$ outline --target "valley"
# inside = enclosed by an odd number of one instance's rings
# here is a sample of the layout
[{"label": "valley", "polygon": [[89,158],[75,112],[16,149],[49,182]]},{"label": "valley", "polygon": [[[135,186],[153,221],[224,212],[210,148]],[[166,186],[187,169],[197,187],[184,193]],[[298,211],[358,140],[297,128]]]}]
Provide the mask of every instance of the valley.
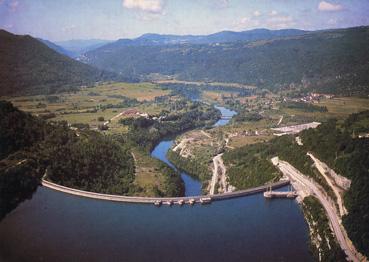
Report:
[{"label": "valley", "polygon": [[[67,224],[102,255],[104,246],[95,242],[99,235],[114,239],[134,261],[135,255],[127,243],[139,243],[149,231],[163,243],[175,243],[177,251],[182,249],[181,238],[191,243],[192,233],[202,241],[190,246],[195,251],[192,255],[186,252],[190,261],[211,257],[201,253],[206,239],[215,239],[210,245],[223,246],[216,261],[222,261],[228,256],[237,262],[241,253],[247,259],[303,261],[366,261],[369,254],[369,213],[367,200],[369,196],[369,96],[368,82],[369,26],[314,31],[291,29],[272,30],[258,29],[240,32],[224,31],[207,35],[146,34],[132,39],[50,41],[0,30],[0,233],[7,233],[5,249],[0,244],[0,260],[6,256],[24,262],[24,256],[15,252],[15,243],[21,240],[8,231],[27,225],[29,220],[36,224],[25,233],[30,237],[38,231],[45,237],[50,232],[38,222],[40,215],[51,229],[54,220],[67,229]],[[296,199],[266,199],[261,196],[271,186],[276,190],[291,190]],[[177,256],[169,250],[158,252],[159,246],[146,243],[145,247],[163,261],[162,253],[175,261]],[[85,245],[83,254],[73,249],[66,252],[66,259],[75,256],[91,260],[90,246]],[[54,228],[55,239],[74,239],[68,228],[64,233]],[[35,249],[23,244],[26,256],[32,256]],[[274,247],[270,254],[262,251],[274,245],[284,251],[282,255]],[[43,256],[35,253],[50,261],[58,252]],[[111,257],[117,258],[121,253],[114,250]],[[39,247],[48,244],[41,240],[37,240]],[[129,224],[134,224],[135,233],[130,232]],[[248,250],[254,249],[258,255],[254,257]],[[143,261],[149,261],[142,249]],[[251,235],[244,232],[249,226]],[[81,221],[86,221],[86,227],[81,226]],[[55,207],[53,200],[62,208]]]}]

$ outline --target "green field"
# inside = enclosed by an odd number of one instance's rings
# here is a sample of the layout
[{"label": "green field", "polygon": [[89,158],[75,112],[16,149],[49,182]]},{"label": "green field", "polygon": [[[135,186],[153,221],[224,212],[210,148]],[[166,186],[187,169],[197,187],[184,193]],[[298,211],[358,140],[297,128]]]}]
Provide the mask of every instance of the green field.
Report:
[{"label": "green field", "polygon": [[[139,83],[135,84],[129,83],[107,83],[94,87],[84,88],[76,92],[61,93],[50,96],[45,96],[41,95],[33,96],[3,97],[7,100],[11,101],[15,106],[24,111],[41,116],[49,116],[50,120],[60,121],[64,120],[71,124],[81,123],[85,124],[89,124],[91,128],[97,128],[97,126],[109,120],[120,113],[133,108],[142,113],[155,114],[159,113],[163,108],[152,101],[157,97],[169,94],[170,91],[161,89],[159,86],[149,83]],[[112,108],[104,109],[103,107],[109,105],[116,105],[122,101],[122,97],[136,99],[140,102],[145,102],[134,107],[116,108]],[[126,116],[121,116],[114,119],[109,125],[109,132],[113,133],[126,132],[126,128],[118,124],[118,120]],[[98,121],[98,117],[103,117],[105,121]]]}]

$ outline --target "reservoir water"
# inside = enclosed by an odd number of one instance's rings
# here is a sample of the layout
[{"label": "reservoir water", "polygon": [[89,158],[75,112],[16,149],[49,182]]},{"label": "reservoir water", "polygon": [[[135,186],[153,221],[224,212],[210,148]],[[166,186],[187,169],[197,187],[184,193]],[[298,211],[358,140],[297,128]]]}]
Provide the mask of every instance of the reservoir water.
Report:
[{"label": "reservoir water", "polygon": [[[153,261],[228,261],[313,261],[308,248],[308,228],[300,208],[294,200],[286,199],[265,200],[262,194],[214,202],[209,205],[181,206],[163,206],[159,208],[153,205],[121,203],[83,198],[40,187],[30,200],[25,201],[3,219],[0,223],[0,262],[67,261],[123,261],[128,262]],[[201,190],[201,183],[182,172],[182,177],[186,186],[186,195],[198,195]],[[174,141],[163,141],[153,150],[152,155],[172,166],[166,157],[166,153]],[[228,119],[218,120],[215,125],[225,125]],[[233,113],[224,108],[219,108],[223,115]]]},{"label": "reservoir water", "polygon": [[78,197],[40,187],[31,200],[27,200],[0,222],[0,262],[24,261],[28,262],[37,261],[147,261],[229,261],[312,261],[308,249],[308,229],[300,209],[294,200],[267,200],[260,194],[234,199],[215,202],[209,205],[181,206],[163,206],[159,208],[152,205],[119,203]]}]

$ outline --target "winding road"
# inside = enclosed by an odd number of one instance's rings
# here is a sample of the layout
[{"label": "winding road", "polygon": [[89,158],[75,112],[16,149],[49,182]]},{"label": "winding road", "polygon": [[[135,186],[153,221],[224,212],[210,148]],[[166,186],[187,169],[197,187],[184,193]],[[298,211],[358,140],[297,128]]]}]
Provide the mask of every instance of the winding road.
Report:
[{"label": "winding road", "polygon": [[305,187],[316,196],[324,208],[333,230],[335,234],[337,240],[342,249],[345,253],[350,261],[360,262],[360,254],[356,250],[349,239],[345,230],[340,223],[340,218],[335,209],[334,204],[331,203],[320,189],[320,188],[316,183],[309,179],[295,168],[287,162],[278,160],[280,159],[274,159],[273,163],[279,168],[282,173],[288,177],[291,181],[295,181],[299,183]]}]

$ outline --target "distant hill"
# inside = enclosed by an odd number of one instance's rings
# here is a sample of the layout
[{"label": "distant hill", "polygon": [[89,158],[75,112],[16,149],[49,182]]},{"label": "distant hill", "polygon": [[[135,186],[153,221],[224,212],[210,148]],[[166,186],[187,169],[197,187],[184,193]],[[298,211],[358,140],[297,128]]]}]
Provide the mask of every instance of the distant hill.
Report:
[{"label": "distant hill", "polygon": [[152,46],[165,45],[188,44],[206,44],[223,43],[245,41],[265,40],[274,38],[279,37],[294,36],[309,33],[306,31],[294,29],[273,30],[263,29],[256,29],[254,30],[245,31],[241,32],[224,31],[213,34],[207,35],[172,35],[150,34],[145,34],[137,38],[133,39],[120,39],[116,41],[109,44],[103,45],[104,49],[111,48],[115,48],[123,46]]},{"label": "distant hill", "polygon": [[[292,85],[305,87],[310,90],[343,94],[369,94],[369,27],[352,28],[312,32],[304,32],[292,30],[282,31],[256,30],[238,33],[228,32],[223,32],[206,37],[214,42],[205,44],[194,44],[193,36],[183,37],[152,35],[145,35],[134,40],[120,40],[86,53],[83,61],[97,67],[127,75],[133,75],[145,80],[151,74],[155,73],[172,76],[184,80],[227,82],[234,82],[248,84],[252,84],[271,89],[280,89]],[[187,43],[179,44],[178,39]],[[232,42],[231,39],[240,39]]]},{"label": "distant hill", "polygon": [[77,54],[72,51],[67,50],[60,46],[48,40],[38,38],[40,39],[37,39],[46,45],[50,48],[52,49],[60,54],[65,55],[71,58],[74,58],[78,56]]},{"label": "distant hill", "polygon": [[72,53],[74,55],[71,57],[75,58],[87,52],[98,48],[111,42],[113,42],[108,40],[94,39],[89,39],[87,40],[72,40],[56,42],[55,44]]},{"label": "distant hill", "polygon": [[51,49],[37,39],[27,36],[15,35],[0,29],[0,95],[35,94],[46,94],[66,90],[77,89],[79,86],[92,84],[96,82],[110,79],[117,78],[116,74],[105,72],[62,55]]},{"label": "distant hill", "polygon": [[249,41],[264,40],[276,38],[281,37],[295,36],[302,35],[308,33],[308,31],[293,29],[270,30],[266,29],[256,29],[252,30],[240,32],[224,31],[206,36],[207,43],[221,43],[241,41]]}]

